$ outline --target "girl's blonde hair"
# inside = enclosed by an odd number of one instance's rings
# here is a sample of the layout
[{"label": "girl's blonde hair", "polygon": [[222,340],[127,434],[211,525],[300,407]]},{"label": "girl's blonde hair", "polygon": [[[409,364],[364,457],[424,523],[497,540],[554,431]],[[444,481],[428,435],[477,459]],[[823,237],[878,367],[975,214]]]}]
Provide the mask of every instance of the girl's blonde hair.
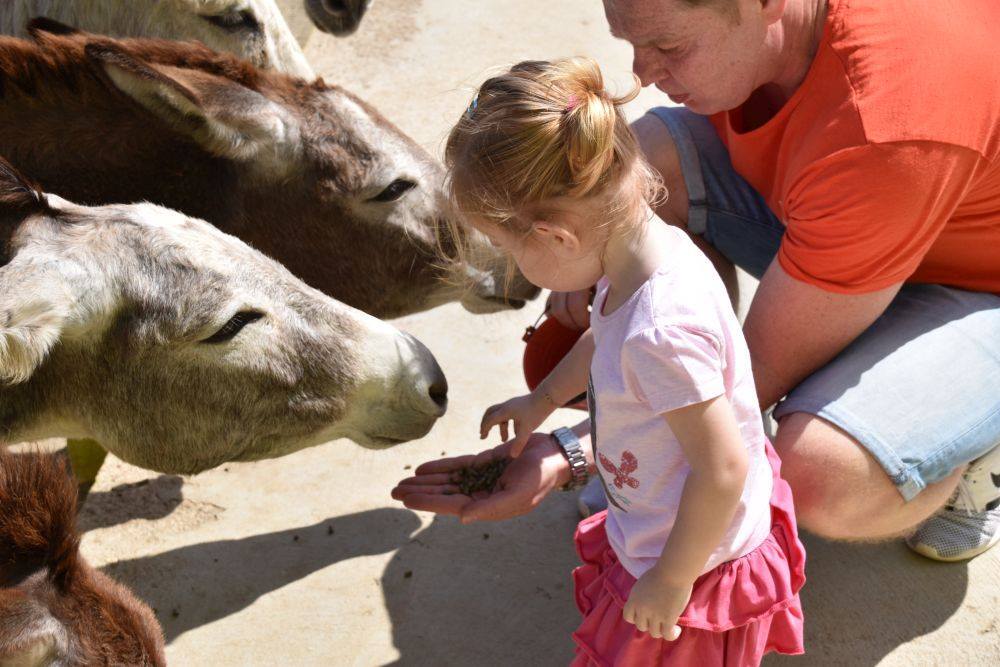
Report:
[{"label": "girl's blonde hair", "polygon": [[[620,107],[636,97],[640,89],[639,82],[626,94],[617,98],[606,92],[601,72],[594,59],[579,57],[550,61],[524,61],[485,82],[448,137],[445,154],[450,199],[460,215],[468,215],[506,226],[515,225],[514,216],[526,206],[556,197],[600,198],[602,210],[597,212],[603,223],[613,227],[637,219],[646,203],[654,207],[665,193],[659,177],[645,160]],[[461,239],[465,234],[453,227],[451,239]],[[462,243],[456,248],[462,255]]]}]

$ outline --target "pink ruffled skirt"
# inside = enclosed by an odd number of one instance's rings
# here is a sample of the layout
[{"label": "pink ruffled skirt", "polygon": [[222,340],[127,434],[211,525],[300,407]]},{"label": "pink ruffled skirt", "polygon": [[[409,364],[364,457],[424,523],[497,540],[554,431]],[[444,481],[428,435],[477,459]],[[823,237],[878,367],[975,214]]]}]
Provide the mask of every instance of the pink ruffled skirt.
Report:
[{"label": "pink ruffled skirt", "polygon": [[573,571],[576,601],[584,619],[572,637],[577,645],[573,667],[680,665],[739,667],[758,665],[765,654],[771,651],[788,654],[803,654],[803,616],[798,593],[804,582],[805,552],[797,536],[790,487],[780,476],[780,461],[769,443],[766,450],[774,473],[774,488],[771,499],[772,531],[759,548],[740,558],[729,561],[702,575],[693,586],[691,600],[678,621],[683,630],[678,640],[672,642],[656,639],[623,620],[622,611],[635,580],[618,561],[605,533],[606,512],[601,512],[580,522],[574,539],[582,565]]}]

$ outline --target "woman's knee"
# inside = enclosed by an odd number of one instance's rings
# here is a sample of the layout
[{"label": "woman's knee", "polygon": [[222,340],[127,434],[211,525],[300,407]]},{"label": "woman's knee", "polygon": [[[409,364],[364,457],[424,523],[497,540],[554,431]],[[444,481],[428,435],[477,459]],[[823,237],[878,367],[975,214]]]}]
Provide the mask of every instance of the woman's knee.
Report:
[{"label": "woman's knee", "polygon": [[832,539],[870,539],[878,530],[872,523],[880,521],[878,515],[894,512],[906,503],[877,461],[851,436],[826,420],[806,413],[792,413],[781,420],[775,441],[775,448],[782,460],[782,475],[792,488],[798,522],[804,528],[818,535]]}]

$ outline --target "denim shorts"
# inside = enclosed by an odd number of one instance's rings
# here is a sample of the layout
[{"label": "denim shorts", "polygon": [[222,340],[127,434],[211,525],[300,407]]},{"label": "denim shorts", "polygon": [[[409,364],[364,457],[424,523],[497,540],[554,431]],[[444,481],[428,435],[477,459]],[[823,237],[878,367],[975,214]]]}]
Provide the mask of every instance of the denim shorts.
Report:
[{"label": "denim shorts", "polygon": [[[809,413],[837,425],[859,442],[879,463],[907,501],[960,466],[1000,445],[1000,296],[931,284],[906,284],[872,326],[828,364],[799,384],[774,410],[776,419],[795,412]],[[760,195],[733,168],[727,151],[708,119],[680,107],[651,110],[667,127],[676,145],[690,201],[688,230],[701,236],[736,265],[760,279],[778,250],[785,228]]]}]

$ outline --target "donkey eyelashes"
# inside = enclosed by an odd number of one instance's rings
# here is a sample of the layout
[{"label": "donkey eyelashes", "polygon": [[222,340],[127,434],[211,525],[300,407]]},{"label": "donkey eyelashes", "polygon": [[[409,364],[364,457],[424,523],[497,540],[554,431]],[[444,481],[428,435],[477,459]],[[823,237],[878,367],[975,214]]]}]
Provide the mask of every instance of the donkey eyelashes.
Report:
[{"label": "donkey eyelashes", "polygon": [[243,30],[255,32],[260,32],[261,26],[256,17],[249,11],[245,11],[232,12],[223,14],[202,16],[203,19],[216,26],[230,32],[235,32]]},{"label": "donkey eyelashes", "polygon": [[408,191],[416,187],[416,183],[412,181],[404,179],[396,179],[382,191],[377,195],[371,198],[370,201],[380,202],[384,203],[398,200]]},{"label": "donkey eyelashes", "polygon": [[202,340],[202,343],[209,344],[216,344],[226,342],[233,339],[245,326],[264,317],[263,313],[256,311],[239,311],[216,332],[211,336]]}]

